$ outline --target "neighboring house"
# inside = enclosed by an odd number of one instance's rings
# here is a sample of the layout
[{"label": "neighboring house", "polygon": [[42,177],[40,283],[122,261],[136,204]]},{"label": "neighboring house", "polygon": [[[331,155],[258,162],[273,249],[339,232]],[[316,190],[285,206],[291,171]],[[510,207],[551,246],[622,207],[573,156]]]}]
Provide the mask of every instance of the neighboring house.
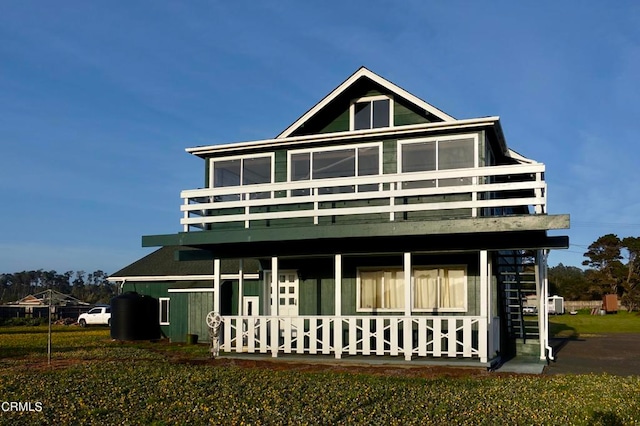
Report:
[{"label": "neighboring house", "polygon": [[507,147],[498,116],[457,120],[363,67],[352,75],[274,139],[190,148],[186,151],[203,159],[206,188],[182,191],[183,233],[143,236],[143,246],[162,248],[110,277],[123,288],[159,298],[162,329],[175,341],[183,341],[189,332],[208,339],[205,317],[210,310],[222,314],[222,351],[279,354],[382,355],[406,358],[466,358],[487,365],[502,355],[532,354],[541,359],[551,355],[545,314],[533,324],[524,324],[522,314],[525,282],[534,290],[540,312],[546,312],[547,294],[546,261],[548,250],[568,247],[568,236],[547,236],[548,230],[569,228],[569,215],[547,215],[545,165],[519,155]]},{"label": "neighboring house", "polygon": [[25,317],[44,318],[48,317],[50,309],[54,319],[65,318],[77,318],[80,313],[88,310],[90,304],[82,301],[70,295],[67,295],[54,290],[47,290],[34,294],[28,295],[14,302],[9,303],[0,307],[0,317],[4,318],[21,317]]}]

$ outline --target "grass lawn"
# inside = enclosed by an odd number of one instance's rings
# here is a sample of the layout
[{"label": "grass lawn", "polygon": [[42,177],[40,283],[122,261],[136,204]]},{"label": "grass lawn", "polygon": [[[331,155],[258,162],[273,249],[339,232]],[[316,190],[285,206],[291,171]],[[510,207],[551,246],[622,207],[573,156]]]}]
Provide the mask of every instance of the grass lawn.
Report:
[{"label": "grass lawn", "polygon": [[600,315],[590,315],[590,310],[580,310],[577,315],[567,315],[549,316],[550,330],[551,337],[568,337],[572,338],[585,337],[596,334],[625,333],[636,333],[640,334],[640,316],[637,312],[629,313],[625,311],[620,311],[616,314]]},{"label": "grass lawn", "polygon": [[207,345],[189,346],[160,343],[124,343],[110,341],[108,330],[103,328],[60,327],[54,327],[53,349],[53,368],[46,365],[46,327],[0,327],[0,402],[30,402],[34,411],[0,411],[0,424],[230,424],[496,424],[639,424],[640,407],[637,403],[640,376],[620,377],[607,375],[569,376],[512,376],[487,373],[477,377],[440,377],[428,379],[406,376],[393,377],[362,374],[293,371],[221,366],[207,362]]}]

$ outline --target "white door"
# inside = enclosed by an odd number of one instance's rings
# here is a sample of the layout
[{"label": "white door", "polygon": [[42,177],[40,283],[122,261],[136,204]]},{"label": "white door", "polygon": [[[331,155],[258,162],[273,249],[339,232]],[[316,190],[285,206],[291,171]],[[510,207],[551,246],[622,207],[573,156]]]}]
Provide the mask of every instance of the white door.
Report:
[{"label": "white door", "polygon": [[251,316],[255,317],[259,316],[259,296],[243,296],[243,309],[242,316]]},{"label": "white door", "polygon": [[[299,283],[297,273],[296,271],[280,271],[279,273],[277,289],[278,309],[278,316],[282,317],[293,316],[298,316],[299,312],[298,304],[299,292]],[[268,284],[272,278],[270,272],[267,276]]]}]

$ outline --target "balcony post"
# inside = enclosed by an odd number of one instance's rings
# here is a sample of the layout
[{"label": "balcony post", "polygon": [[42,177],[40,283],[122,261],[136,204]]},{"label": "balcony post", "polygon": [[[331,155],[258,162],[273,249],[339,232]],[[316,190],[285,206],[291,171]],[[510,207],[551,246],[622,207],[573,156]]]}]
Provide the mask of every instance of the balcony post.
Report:
[{"label": "balcony post", "polygon": [[238,271],[239,275],[238,280],[238,308],[237,315],[240,316],[244,315],[243,308],[243,295],[244,291],[243,286],[244,282],[243,265],[243,259],[239,259],[239,266]]}]

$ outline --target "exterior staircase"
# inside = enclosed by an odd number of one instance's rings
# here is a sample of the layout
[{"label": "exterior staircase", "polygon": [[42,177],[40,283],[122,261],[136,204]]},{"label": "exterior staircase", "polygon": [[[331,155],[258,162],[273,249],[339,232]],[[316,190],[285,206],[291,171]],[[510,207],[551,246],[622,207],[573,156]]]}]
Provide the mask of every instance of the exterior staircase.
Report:
[{"label": "exterior staircase", "polygon": [[538,320],[537,304],[534,312],[526,312],[525,307],[534,308],[533,302],[527,305],[527,296],[535,296],[536,292],[535,274],[534,265],[529,254],[523,251],[505,251],[499,253],[498,262],[498,276],[502,297],[502,312],[506,322],[506,332],[509,340],[516,342],[516,353],[520,355],[526,352],[527,343],[538,343],[540,337]]}]

